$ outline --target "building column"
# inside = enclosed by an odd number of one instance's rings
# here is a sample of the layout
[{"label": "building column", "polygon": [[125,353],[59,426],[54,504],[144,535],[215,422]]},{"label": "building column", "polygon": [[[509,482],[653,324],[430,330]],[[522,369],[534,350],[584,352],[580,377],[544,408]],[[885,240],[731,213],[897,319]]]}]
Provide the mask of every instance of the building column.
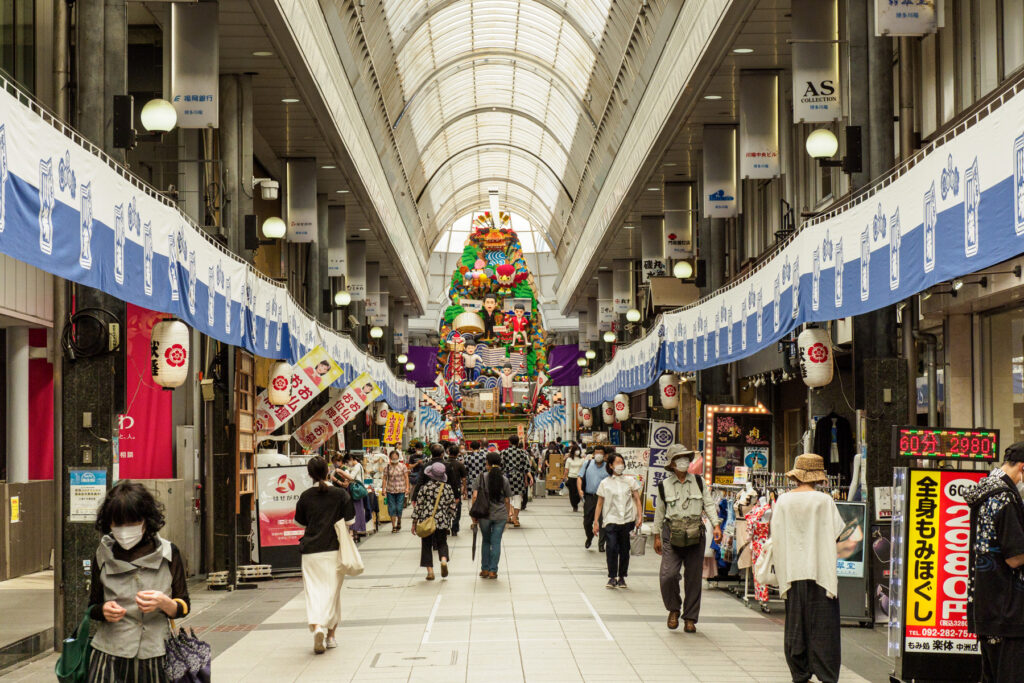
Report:
[{"label": "building column", "polygon": [[6,400],[7,428],[6,433],[7,483],[21,483],[29,481],[29,331],[27,327],[18,326],[6,329],[6,352],[7,356],[6,379]]},{"label": "building column", "polygon": [[[706,283],[700,294],[704,296],[719,289],[724,285],[726,277],[726,252],[728,219],[714,218],[703,220],[700,230],[700,253],[706,268]],[[699,372],[699,396],[704,403],[717,404],[730,404],[735,401],[729,376],[730,364],[721,364]]]},{"label": "building column", "polygon": [[221,222],[227,234],[227,245],[231,252],[250,262],[253,254],[244,250],[244,228],[245,216],[253,213],[253,129],[252,106],[252,76],[247,74],[225,74],[220,76],[220,99],[219,132],[221,145],[222,173],[224,180],[224,207],[222,211]]}]

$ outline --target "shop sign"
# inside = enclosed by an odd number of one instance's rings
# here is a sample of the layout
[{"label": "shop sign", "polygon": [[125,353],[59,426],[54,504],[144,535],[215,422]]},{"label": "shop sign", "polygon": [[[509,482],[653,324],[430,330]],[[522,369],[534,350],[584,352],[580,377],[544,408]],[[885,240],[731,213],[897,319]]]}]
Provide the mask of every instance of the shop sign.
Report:
[{"label": "shop sign", "polygon": [[405,414],[395,411],[390,411],[388,415],[384,431],[384,436],[383,440],[385,444],[396,444],[401,443],[406,419]]},{"label": "shop sign", "polygon": [[10,501],[10,523],[16,523],[20,522],[20,496],[11,496]]},{"label": "shop sign", "polygon": [[355,379],[341,394],[338,399],[326,405],[296,431],[292,434],[304,449],[312,450],[318,447],[351,420],[371,402],[381,395],[379,387],[371,378],[369,374],[364,372]]},{"label": "shop sign", "polygon": [[315,159],[290,159],[286,163],[287,242],[317,242],[318,232],[317,187],[316,179],[317,171]]},{"label": "shop sign", "polygon": [[836,0],[793,0],[791,7],[792,24],[793,100],[793,122],[831,122],[842,117],[840,94],[841,88],[839,73],[838,24]]},{"label": "shop sign", "polygon": [[837,507],[845,525],[838,539],[837,577],[863,578],[864,574],[866,551],[867,528],[866,521],[866,505],[862,503],[844,502],[837,502]]},{"label": "shop sign", "polygon": [[305,466],[264,467],[257,470],[259,537],[261,547],[297,546],[304,533],[305,529],[294,522],[295,510],[298,499],[302,492],[314,485]]},{"label": "shop sign", "polygon": [[710,126],[704,126],[703,135],[703,211],[705,216],[711,218],[730,218],[738,215],[736,164],[736,129],[732,126]]},{"label": "shop sign", "polygon": [[359,240],[347,242],[347,272],[346,283],[352,302],[365,301],[367,293],[366,250],[366,241]]},{"label": "shop sign", "polygon": [[614,314],[619,315],[624,314],[633,307],[632,265],[631,261],[623,259],[617,259],[613,261],[612,281]]},{"label": "shop sign", "polygon": [[327,273],[328,277],[342,277],[346,276],[347,235],[346,230],[346,206],[329,206],[328,211],[328,250]]},{"label": "shop sign", "polygon": [[375,448],[379,448],[381,444],[380,439],[371,439],[363,438],[362,443],[363,449]]},{"label": "shop sign", "polygon": [[987,472],[968,471],[912,470],[909,474],[909,482],[906,511],[905,580],[904,653],[923,652],[938,654],[967,654],[979,652],[977,638],[967,630],[968,566],[970,547],[970,512],[962,493],[976,484]]},{"label": "shop sign", "polygon": [[747,71],[740,74],[740,174],[742,178],[770,179],[780,175],[779,147],[778,96],[778,76],[775,72],[759,71]]},{"label": "shop sign", "polygon": [[219,124],[219,58],[218,5],[214,3],[192,3],[174,2],[171,7],[171,73],[170,78],[171,100],[177,112],[177,128],[217,128]]},{"label": "shop sign", "polygon": [[922,36],[929,34],[936,33],[938,27],[935,0],[875,0],[875,35],[879,37],[886,36]]},{"label": "shop sign", "polygon": [[95,523],[97,510],[107,491],[107,471],[102,469],[70,469],[69,474],[69,521],[76,522]]},{"label": "shop sign", "polygon": [[258,433],[272,433],[315,397],[328,388],[331,384],[342,376],[342,370],[330,357],[322,346],[316,346],[306,354],[292,367],[290,381],[292,389],[288,404],[276,406],[270,403],[267,389],[257,397],[254,430]]}]

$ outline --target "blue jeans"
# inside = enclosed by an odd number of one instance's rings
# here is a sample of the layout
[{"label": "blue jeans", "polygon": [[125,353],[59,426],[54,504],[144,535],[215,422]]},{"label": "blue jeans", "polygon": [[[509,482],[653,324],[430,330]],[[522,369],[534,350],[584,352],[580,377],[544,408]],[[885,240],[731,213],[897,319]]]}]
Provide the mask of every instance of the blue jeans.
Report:
[{"label": "blue jeans", "polygon": [[400,520],[404,506],[405,493],[388,493],[386,496],[386,504],[393,523]]},{"label": "blue jeans", "polygon": [[501,551],[501,539],[506,526],[506,520],[499,520],[481,519],[479,523],[482,536],[481,559],[481,571],[497,572]]}]

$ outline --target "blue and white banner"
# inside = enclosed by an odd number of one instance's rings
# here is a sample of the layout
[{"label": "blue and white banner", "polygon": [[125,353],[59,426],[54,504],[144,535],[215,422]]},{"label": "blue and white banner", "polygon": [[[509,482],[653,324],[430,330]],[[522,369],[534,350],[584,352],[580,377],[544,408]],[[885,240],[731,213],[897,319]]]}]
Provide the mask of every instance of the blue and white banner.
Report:
[{"label": "blue and white banner", "polygon": [[804,225],[774,257],[747,277],[685,309],[665,314],[644,339],[619,349],[612,361],[580,382],[581,404],[593,408],[617,394],[647,388],[664,371],[695,371],[742,359],[772,344],[801,324],[842,318],[886,307],[936,284],[992,266],[1024,252],[1024,93],[1018,93],[952,139],[928,148],[909,170],[874,192],[863,195],[855,203]]},{"label": "blue and white banner", "polygon": [[368,371],[383,391],[383,398],[395,411],[415,410],[417,391],[412,383],[397,379],[385,364],[361,352],[350,339],[318,324],[298,306],[285,290],[212,241],[179,210],[156,196],[130,174],[118,169],[68,134],[62,133],[5,90],[0,93],[0,252],[60,277],[101,290],[124,301],[176,316],[205,335],[265,357],[296,361],[310,349],[322,343],[345,373],[334,385],[342,389],[360,373]]}]

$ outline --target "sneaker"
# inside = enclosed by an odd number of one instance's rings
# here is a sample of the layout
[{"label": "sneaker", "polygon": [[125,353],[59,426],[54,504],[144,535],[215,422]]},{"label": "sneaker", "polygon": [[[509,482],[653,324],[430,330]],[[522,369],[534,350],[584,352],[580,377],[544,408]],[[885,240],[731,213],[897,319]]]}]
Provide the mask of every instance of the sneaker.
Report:
[{"label": "sneaker", "polygon": [[326,640],[325,647],[329,649],[337,648],[338,644],[336,638],[332,637],[328,637]]},{"label": "sneaker", "polygon": [[606,588],[610,589],[614,589],[618,587],[618,583],[616,579],[609,579],[606,585]]},{"label": "sneaker", "polygon": [[620,588],[628,588],[627,584],[626,583],[625,579],[626,578],[620,577],[617,582],[617,587]]},{"label": "sneaker", "polygon": [[317,626],[314,631],[314,652],[317,654],[323,654],[326,648],[325,644],[326,634],[326,630],[321,626]]}]

